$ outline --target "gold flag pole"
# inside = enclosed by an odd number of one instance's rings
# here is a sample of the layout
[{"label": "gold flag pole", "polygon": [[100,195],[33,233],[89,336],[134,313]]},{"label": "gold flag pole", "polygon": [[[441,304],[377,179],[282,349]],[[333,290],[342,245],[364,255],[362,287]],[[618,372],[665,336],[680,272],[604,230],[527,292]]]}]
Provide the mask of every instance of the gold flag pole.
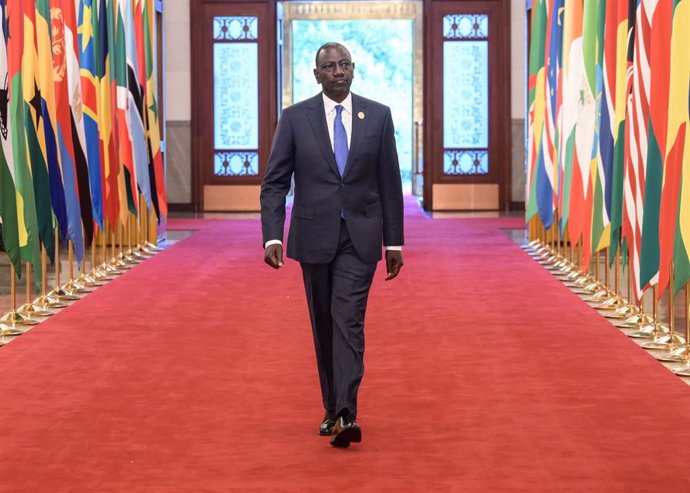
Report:
[{"label": "gold flag pole", "polygon": [[556,232],[553,224],[549,229],[551,237],[550,242],[551,251],[549,256],[545,262],[545,268],[550,271],[554,273],[558,273],[563,266],[562,258],[559,253],[557,243],[558,245]]},{"label": "gold flag pole", "polygon": [[[103,235],[103,245],[102,258],[103,262],[102,266],[102,270],[111,278],[122,273],[122,271],[118,268],[114,253],[114,234],[106,222],[102,237]],[[111,258],[108,262],[107,258],[108,254],[107,238],[109,234],[111,238]]]},{"label": "gold flag pole", "polygon": [[140,214],[138,220],[135,221],[136,229],[136,246],[135,250],[142,259],[150,258],[156,253],[148,247],[147,242],[146,228],[149,211],[147,207],[144,207],[143,213],[140,209]]},{"label": "gold flag pole", "polygon": [[[105,236],[103,231],[102,231],[96,226],[97,230],[94,231],[94,237],[92,242],[91,261],[91,266],[90,277],[95,281],[96,285],[103,285],[107,280],[111,279],[104,267],[105,263]],[[97,265],[97,248],[98,240],[102,237],[103,239],[103,265]]]},{"label": "gold flag pole", "polygon": [[90,291],[86,289],[77,283],[76,283],[74,275],[74,246],[72,241],[68,239],[68,269],[69,281],[62,287],[67,294],[76,296],[79,298],[81,293],[82,294]]},{"label": "gold flag pole", "polygon": [[0,324],[2,324],[3,335],[18,335],[29,329],[21,326],[26,326],[35,325],[39,323],[38,321],[27,316],[21,314],[17,312],[17,302],[16,281],[17,275],[13,264],[10,264],[10,292],[11,310],[0,319]]},{"label": "gold flag pole", "polygon": [[590,285],[586,286],[585,288],[591,295],[582,298],[585,302],[597,304],[602,302],[609,295],[610,291],[608,287],[600,280],[601,275],[600,260],[600,252],[598,251],[591,256],[594,264],[594,277]]},{"label": "gold flag pole", "polygon": [[123,254],[123,259],[130,263],[134,263],[137,261],[133,255],[132,248],[132,226],[131,215],[128,215],[127,218],[125,228],[123,232],[126,237],[127,241],[127,247]]},{"label": "gold flag pole", "polygon": [[[111,256],[110,265],[117,269],[117,270],[121,272],[130,267],[119,258],[116,252],[116,232],[111,230]],[[121,253],[122,243],[122,234],[121,225],[118,223],[116,227],[117,231],[117,235],[119,239],[119,248]]]},{"label": "gold flag pole", "polygon": [[150,216],[156,212],[147,210],[147,214],[143,217],[143,228],[142,226],[143,234],[143,245],[147,252],[152,255],[163,250],[158,245],[153,243],[149,241],[149,229],[151,220]]},{"label": "gold flag pole", "polygon": [[686,377],[690,375],[690,356],[690,285],[686,283],[685,288],[685,336],[686,342],[683,347],[676,351],[678,358],[676,361],[684,362],[686,364],[684,368],[673,370],[677,375]]},{"label": "gold flag pole", "polygon": [[[133,261],[138,262],[146,259],[147,257],[143,255],[137,247],[139,234],[137,226],[139,222],[136,215],[132,214],[128,219],[129,226],[128,243],[128,255]],[[140,198],[140,208],[139,213],[141,216],[143,203]]]},{"label": "gold flag pole", "polygon": [[[615,302],[611,304],[609,310],[614,310],[605,312],[604,317],[612,319],[624,319],[635,313],[636,313],[636,306],[630,303],[629,298],[627,300],[621,296],[620,277],[620,249],[617,249],[613,262],[614,266],[614,292]],[[608,266],[610,258],[610,250],[606,249],[606,260],[607,270]]]},{"label": "gold flag pole", "polygon": [[[655,333],[655,328],[650,326],[656,321],[646,313],[644,309],[644,295],[638,300],[636,305],[632,305],[633,301],[633,284],[632,268],[628,265],[627,286],[627,298],[634,308],[632,312],[628,318],[624,320],[614,322],[617,327],[625,329],[639,329],[635,332],[625,334],[630,337],[637,338],[653,338]],[[622,256],[619,256],[621,265],[622,263]]]},{"label": "gold flag pole", "polygon": [[566,276],[567,281],[565,286],[572,287],[581,287],[587,283],[587,276],[582,273],[581,258],[579,254],[579,244],[573,242],[568,233],[570,248],[571,265],[572,263],[573,268],[572,272]]},{"label": "gold flag pole", "polygon": [[55,314],[51,311],[35,305],[32,298],[32,267],[31,263],[27,261],[26,264],[26,303],[18,310],[18,312],[31,318],[36,317],[47,317]]},{"label": "gold flag pole", "polygon": [[[86,252],[84,252],[80,266],[80,274],[77,280],[77,283],[84,288],[89,288],[89,291],[93,291],[93,288],[103,285],[103,282],[98,281],[95,276],[90,273],[95,272],[95,255],[96,233],[96,229],[94,227],[90,250],[91,250],[90,258],[92,270],[87,274],[86,265]],[[83,235],[86,239],[86,231],[84,227],[82,227]]]},{"label": "gold flag pole", "polygon": [[543,227],[540,222],[534,219],[536,232],[535,233],[538,239],[538,244],[533,250],[529,252],[529,256],[530,255],[534,257],[538,257],[542,255],[547,251],[547,247],[544,241]]},{"label": "gold flag pole", "polygon": [[43,274],[41,284],[41,296],[35,300],[34,303],[39,309],[43,310],[58,309],[66,307],[67,305],[56,298],[48,294],[48,259],[47,252],[44,245],[41,245],[41,262]]},{"label": "gold flag pole", "polygon": [[162,250],[152,243],[149,242],[149,216],[150,214],[148,209],[146,209],[146,214],[142,214],[141,219],[139,222],[139,230],[140,228],[139,237],[139,248],[144,254],[149,256],[153,255]]},{"label": "gold flag pole", "polygon": [[118,250],[117,261],[121,268],[125,269],[129,269],[132,267],[130,259],[125,256],[124,243],[125,229],[126,225],[121,221],[118,225]]},{"label": "gold flag pole", "polygon": [[58,228],[56,226],[55,231],[55,262],[54,260],[55,268],[55,288],[51,291],[50,295],[60,300],[69,300],[73,301],[79,299],[79,297],[65,292],[61,286],[61,262],[59,254],[60,250],[59,245],[60,245]]},{"label": "gold flag pole", "polygon": [[[682,337],[675,333],[674,306],[673,285],[674,281],[673,268],[671,268],[668,295],[668,315],[669,319],[668,324],[668,334],[661,337],[656,336],[653,341],[641,345],[644,349],[657,350],[671,350],[677,348],[685,342],[685,341]],[[654,286],[654,290],[655,300],[657,300],[656,291],[656,286]]]}]

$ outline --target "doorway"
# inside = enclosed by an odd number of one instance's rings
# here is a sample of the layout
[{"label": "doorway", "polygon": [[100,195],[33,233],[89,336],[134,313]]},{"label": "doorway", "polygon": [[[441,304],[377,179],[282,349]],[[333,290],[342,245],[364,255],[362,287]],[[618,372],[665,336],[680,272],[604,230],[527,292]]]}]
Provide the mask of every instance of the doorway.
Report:
[{"label": "doorway", "polygon": [[279,76],[282,80],[281,109],[321,92],[313,77],[315,51],[326,41],[340,42],[350,50],[356,66],[352,92],[390,106],[395,126],[395,134],[404,193],[422,194],[422,146],[421,125],[423,106],[422,1],[394,2],[281,2],[278,8],[278,32],[283,34],[283,39],[279,41],[280,57],[283,63],[279,65]]},{"label": "doorway", "polygon": [[510,0],[279,1],[275,0],[201,0],[191,8],[192,110],[192,203],[195,211],[258,211],[262,179],[270,151],[272,137],[282,108],[320,92],[312,74],[316,49],[326,41],[339,41],[351,50],[356,66],[353,92],[391,106],[405,191],[422,196],[425,210],[501,210],[509,203],[511,159],[510,81]]}]

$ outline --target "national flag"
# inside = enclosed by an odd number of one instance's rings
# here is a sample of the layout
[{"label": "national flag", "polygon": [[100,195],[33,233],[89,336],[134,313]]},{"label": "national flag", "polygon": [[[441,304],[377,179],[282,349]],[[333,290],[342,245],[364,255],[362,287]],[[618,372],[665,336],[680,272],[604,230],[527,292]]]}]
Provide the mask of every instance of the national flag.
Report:
[{"label": "national flag", "polygon": [[543,119],[544,79],[543,67],[544,63],[544,49],[546,29],[546,0],[538,0],[533,7],[532,12],[528,74],[528,120],[528,168],[526,180],[526,220],[529,221],[538,211],[536,186],[539,154],[541,150],[540,143],[542,132]]},{"label": "national flag", "polygon": [[[578,94],[581,77],[584,77],[582,59],[583,0],[573,0],[565,3],[563,37],[563,55],[562,86],[564,95],[562,105],[562,122],[559,134],[560,138],[559,153],[560,173],[563,178],[559,186],[561,190],[559,194],[560,226],[562,233],[567,226],[570,233],[570,211],[576,207],[571,201],[571,192],[575,162],[575,131],[578,115]],[[579,239],[571,234],[570,239],[573,244]]]},{"label": "national flag", "polygon": [[[670,287],[676,292],[690,277],[688,273],[688,258],[683,249],[676,249],[677,236],[682,236],[679,221],[679,209],[690,209],[690,202],[679,202],[681,183],[683,176],[683,155],[686,150],[686,136],[690,131],[689,127],[690,113],[690,0],[675,0],[673,5],[670,54],[671,63],[669,77],[668,123],[664,155],[664,172],[659,220],[659,237],[660,255],[658,292],[664,291],[669,282],[671,263],[676,268],[676,284]],[[681,185],[690,188],[690,181]]]},{"label": "national flag", "polygon": [[592,221],[592,251],[595,252],[608,247],[610,243],[610,226],[612,191],[612,181],[614,150],[614,141],[616,132],[615,107],[617,44],[618,38],[617,33],[619,25],[618,10],[618,3],[623,0],[610,0],[600,3],[598,20],[600,29],[598,33],[597,80],[597,88],[600,93],[598,100],[599,113],[598,142],[598,156],[594,184],[593,210]]},{"label": "national flag", "polygon": [[646,7],[646,3],[638,0],[635,13],[635,27],[634,31],[635,41],[632,82],[632,94],[629,99],[628,112],[628,123],[626,127],[626,144],[625,156],[623,218],[622,231],[626,248],[629,253],[630,268],[636,301],[640,300],[643,292],[640,280],[640,257],[642,222],[645,185],[645,163],[648,145],[647,140],[647,120],[649,115],[650,71],[648,56],[650,47],[651,26]]},{"label": "national flag", "polygon": [[8,52],[7,45],[8,31],[6,5],[5,0],[0,0],[0,7],[2,16],[0,25],[0,80],[4,80],[4,85],[0,90],[0,138],[2,145],[0,149],[0,219],[2,223],[2,243],[17,274],[21,275],[21,264],[19,222],[17,207],[18,200],[22,200],[17,192],[12,147],[12,139],[10,133],[14,133],[14,123],[9,119],[14,116],[9,113],[10,105],[10,96],[8,84]]},{"label": "national flag", "polygon": [[[112,54],[114,50],[114,17],[112,1],[100,0],[98,12],[99,32],[98,36],[100,52],[98,56],[99,68],[98,72],[100,89],[98,114],[99,118],[99,133],[101,140],[104,183],[104,215],[114,232],[117,227],[120,216],[120,165],[117,148],[117,139],[115,119],[115,112],[117,108],[115,101],[115,90],[113,82],[113,65]],[[126,209],[126,202],[121,206]]]},{"label": "national flag", "polygon": [[64,14],[62,10],[62,0],[52,0],[52,5],[44,0],[37,0],[38,25],[42,26],[41,17],[46,14],[50,16],[50,22],[44,34],[52,44],[52,79],[54,86],[54,116],[50,115],[55,126],[59,156],[59,161],[65,198],[67,217],[68,237],[72,242],[78,263],[82,260],[84,249],[82,229],[81,208],[79,201],[74,149],[73,144],[70,100],[67,69]]},{"label": "national flag", "polygon": [[[678,220],[677,233],[675,237],[675,253],[674,257],[675,277],[675,290],[677,291],[684,285],[690,281],[690,119],[686,119],[685,126],[685,138],[682,167],[682,177],[680,195],[680,208],[678,216]],[[690,24],[689,0],[682,0],[680,3],[683,10],[679,11],[676,5],[676,15],[682,15],[681,19],[685,19],[686,25]],[[687,108],[690,115],[690,80],[688,86],[689,101]],[[688,43],[683,46],[687,47]]]},{"label": "national flag", "polygon": [[84,106],[81,83],[76,14],[74,0],[59,0],[62,5],[65,27],[65,40],[69,94],[69,102],[71,113],[72,136],[82,221],[84,229],[86,245],[90,245],[94,235],[94,221],[91,189],[87,157],[86,136],[84,122]]},{"label": "national flag", "polygon": [[[115,49],[111,54],[115,61],[115,79],[117,86],[117,127],[119,160],[123,166],[125,187],[128,209],[132,214],[137,214],[138,208],[137,179],[134,161],[130,121],[127,74],[126,31],[126,17],[131,11],[131,0],[117,0],[115,31]],[[121,218],[123,223],[127,220],[126,216],[122,217],[121,209]]]},{"label": "national flag", "polygon": [[553,223],[555,210],[557,206],[557,196],[556,192],[558,185],[557,132],[561,98],[560,91],[562,47],[562,30],[563,0],[552,0],[549,6],[545,47],[545,113],[543,127],[543,135],[541,141],[542,154],[541,165],[537,170],[537,204],[542,222],[548,229]]},{"label": "national flag", "polygon": [[[9,196],[16,203],[16,238],[19,251],[19,260],[13,251],[7,250],[18,273],[21,273],[20,259],[33,263],[35,284],[40,284],[43,276],[40,252],[40,240],[36,198],[34,194],[34,184],[27,154],[24,130],[25,104],[22,92],[22,54],[24,50],[24,16],[19,2],[12,2],[8,5],[3,1],[3,39],[7,48],[2,52],[7,54],[6,74],[8,103],[3,134],[3,149],[7,158],[8,172],[13,176],[15,193]],[[3,226],[3,234],[14,236],[9,219]],[[45,204],[50,215],[49,197]],[[3,199],[5,198],[5,189],[1,190]],[[6,243],[10,248],[14,246]]]},{"label": "national flag", "polygon": [[[135,28],[137,24],[142,25],[143,21],[134,20],[142,18],[139,13],[135,16],[131,0],[120,0],[125,3],[123,11],[125,31],[125,46],[127,73],[128,125],[132,147],[132,154],[138,188],[144,198],[147,209],[152,203],[148,157],[143,115],[144,103],[144,87],[140,82],[138,59],[143,55],[143,44],[139,45]],[[143,32],[140,38],[143,43]]]},{"label": "national flag", "polygon": [[[651,0],[649,4],[648,16],[651,20],[651,31],[649,65],[650,92],[649,105],[649,117],[647,121],[648,146],[647,150],[645,176],[645,187],[641,238],[640,267],[640,283],[642,287],[658,284],[660,254],[659,245],[659,229],[661,196],[663,176],[663,155],[666,149],[666,139],[668,123],[669,97],[670,50],[673,7],[671,0]],[[661,295],[660,289],[656,295]]]},{"label": "national flag", "polygon": [[[578,81],[576,97],[577,115],[574,133],[573,169],[571,187],[569,226],[570,238],[577,243],[580,239],[582,246],[582,265],[586,267],[591,256],[591,218],[593,202],[592,182],[591,177],[592,169],[596,167],[597,130],[596,107],[596,93],[597,19],[598,12],[596,0],[584,0],[582,47],[579,61],[582,65],[581,75]],[[578,63],[577,57],[573,62]]]},{"label": "national flag", "polygon": [[544,114],[544,84],[545,80],[544,65],[545,43],[547,16],[545,0],[538,0],[533,7],[529,61],[529,77],[528,81],[529,97],[528,171],[527,182],[526,220],[528,221],[538,212],[537,199],[537,175],[539,155],[541,151],[540,141],[542,137]]},{"label": "national flag", "polygon": [[159,220],[166,218],[168,213],[164,163],[161,148],[161,138],[157,99],[158,89],[156,59],[153,54],[157,53],[156,46],[156,29],[154,0],[144,0],[144,32],[146,67],[146,120],[147,138],[150,166],[150,172],[153,202]]},{"label": "national flag", "polygon": [[98,100],[99,95],[98,62],[96,58],[99,53],[98,40],[97,36],[99,31],[97,7],[93,0],[82,0],[79,4],[79,18],[78,37],[84,131],[91,196],[92,215],[102,232],[104,227],[103,212],[103,176],[102,169],[99,131]]},{"label": "national flag", "polygon": [[[38,60],[36,32],[36,14],[33,2],[27,1],[22,2],[23,21],[22,26],[23,38],[21,69],[14,73],[20,73],[24,114],[24,123],[25,147],[20,143],[12,146],[15,151],[15,159],[20,159],[20,153],[28,151],[28,162],[30,162],[40,240],[50,258],[54,258],[55,237],[53,219],[55,209],[65,212],[61,181],[56,179],[55,188],[56,197],[53,199],[53,179],[51,181],[45,153],[45,135],[43,131],[44,112],[38,74]],[[49,61],[48,70],[52,72],[52,61]],[[66,215],[63,213],[64,219],[66,224]],[[59,166],[57,172],[59,178]]]},{"label": "national flag", "polygon": [[[621,231],[623,211],[623,193],[624,159],[626,143],[625,132],[627,107],[632,88],[632,64],[634,49],[634,22],[635,0],[617,0],[616,60],[615,77],[615,116],[614,153],[611,192],[610,237],[611,256],[609,261],[612,266],[621,241]],[[631,11],[632,17],[628,18]]]},{"label": "national flag", "polygon": [[48,0],[36,0],[34,21],[37,53],[37,69],[38,91],[40,95],[41,113],[40,127],[38,133],[40,146],[45,156],[48,168],[53,212],[56,218],[61,238],[65,239],[69,233],[68,211],[62,174],[58,144],[58,134],[56,129],[57,117],[53,76],[52,44],[50,29],[50,10]]}]

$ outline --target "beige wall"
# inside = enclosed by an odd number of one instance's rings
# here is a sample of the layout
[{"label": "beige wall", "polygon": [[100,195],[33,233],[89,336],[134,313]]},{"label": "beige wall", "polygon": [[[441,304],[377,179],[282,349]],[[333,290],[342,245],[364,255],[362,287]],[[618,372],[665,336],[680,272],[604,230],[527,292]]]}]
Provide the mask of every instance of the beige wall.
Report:
[{"label": "beige wall", "polygon": [[[164,4],[166,98],[167,140],[166,144],[168,172],[167,183],[170,203],[189,203],[191,199],[191,172],[190,159],[191,129],[190,125],[191,115],[190,23],[190,0],[166,0]],[[525,2],[521,0],[511,0],[511,85],[512,89],[511,110],[513,134],[512,163],[512,201],[524,201],[524,135],[525,87]]]}]

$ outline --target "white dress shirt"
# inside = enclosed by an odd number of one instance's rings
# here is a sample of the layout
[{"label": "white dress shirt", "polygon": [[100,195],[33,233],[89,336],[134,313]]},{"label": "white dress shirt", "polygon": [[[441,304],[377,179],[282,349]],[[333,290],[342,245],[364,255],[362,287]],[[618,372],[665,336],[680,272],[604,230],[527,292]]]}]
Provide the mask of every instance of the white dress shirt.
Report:
[{"label": "white dress shirt", "polygon": [[[341,117],[347,137],[348,151],[350,147],[352,128],[352,96],[349,92],[347,96],[341,103],[332,100],[322,93],[323,101],[329,136],[331,143],[331,148],[334,149],[334,123],[337,112],[336,105],[342,105],[343,109],[341,113]],[[278,240],[270,240],[265,243],[265,248],[273,244],[278,244],[282,245],[282,241]],[[386,246],[386,250],[393,250],[402,251],[402,246]]]}]

